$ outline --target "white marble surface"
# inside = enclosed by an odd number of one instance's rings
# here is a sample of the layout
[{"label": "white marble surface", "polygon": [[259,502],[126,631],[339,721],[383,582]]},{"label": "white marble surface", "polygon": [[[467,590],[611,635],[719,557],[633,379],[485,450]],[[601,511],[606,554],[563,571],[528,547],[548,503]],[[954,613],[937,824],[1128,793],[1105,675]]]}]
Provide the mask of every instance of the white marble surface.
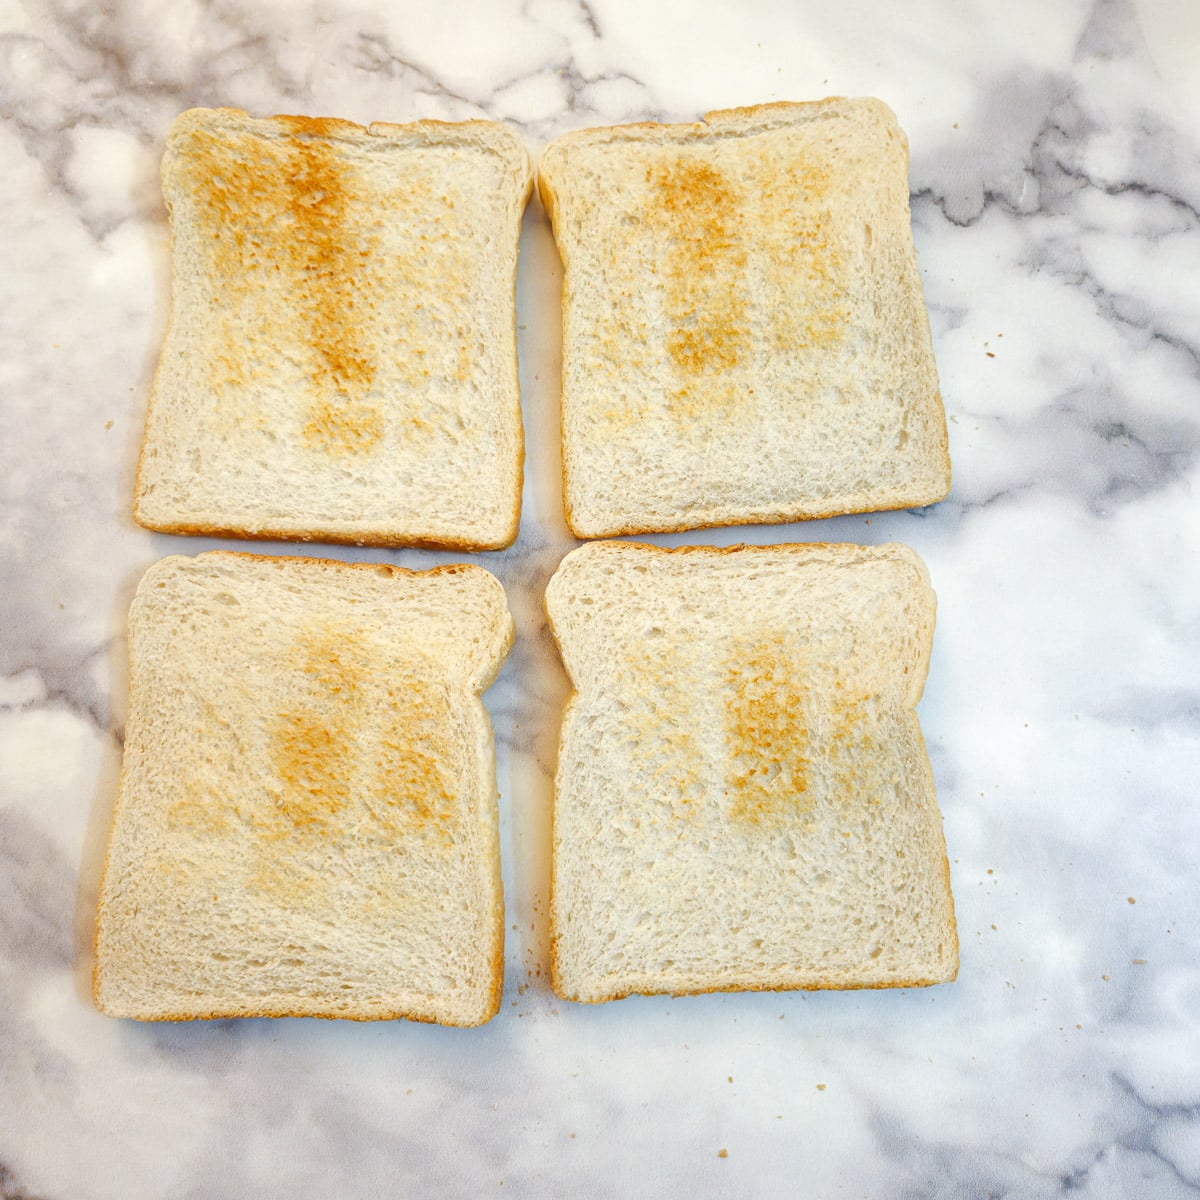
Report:
[{"label": "white marble surface", "polygon": [[[821,2],[554,0],[406,4],[0,0],[0,1174],[1,1198],[510,1195],[1185,1196],[1200,1193],[1200,497],[1200,14],[1192,0]],[[88,1001],[92,907],[115,784],[124,709],[124,614],[136,578],[157,557],[214,544],[147,534],[129,519],[132,472],[168,294],[165,226],[156,175],[163,134],[177,110],[199,103],[370,120],[487,115],[512,122],[534,150],[566,128],[634,119],[690,119],[713,106],[870,93],[892,104],[911,137],[913,218],[950,424],[956,485],[931,511],[691,536],[690,540],[902,539],[926,557],[940,598],[940,621],[922,715],[938,780],[963,949],[959,982],[929,991],[638,999],[592,1008],[559,1003],[546,987],[549,771],[565,684],[540,614],[541,588],[570,542],[561,519],[556,441],[558,258],[536,201],[526,217],[518,298],[528,461],[522,535],[512,551],[481,557],[507,585],[520,639],[488,701],[498,733],[509,934],[504,1012],[481,1031],[297,1021],[144,1026],[101,1018]],[[448,555],[329,550],[331,555],[430,564]]]}]

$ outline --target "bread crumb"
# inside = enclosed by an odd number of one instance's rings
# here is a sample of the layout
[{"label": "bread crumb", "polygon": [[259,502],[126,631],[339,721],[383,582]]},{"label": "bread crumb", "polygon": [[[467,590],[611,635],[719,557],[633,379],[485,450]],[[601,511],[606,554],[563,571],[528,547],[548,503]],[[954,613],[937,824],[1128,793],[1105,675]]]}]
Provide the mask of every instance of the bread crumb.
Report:
[{"label": "bread crumb", "polygon": [[726,1148],[721,1148],[718,1152],[717,1158],[724,1159],[728,1157],[728,1152]]},{"label": "bread crumb", "polygon": [[106,430],[110,430],[113,426],[114,422],[110,419],[105,423],[104,428]]},{"label": "bread crumb", "polygon": [[1136,903],[1134,896],[1129,896],[1127,899],[1128,904],[1132,905]]},{"label": "bread crumb", "polygon": [[816,1084],[817,1091],[822,1091],[826,1090],[827,1085],[824,1083],[820,1083]]},{"label": "bread crumb", "polygon": [[727,1077],[728,1083],[732,1084],[733,1083],[733,1079],[732,1075]]}]

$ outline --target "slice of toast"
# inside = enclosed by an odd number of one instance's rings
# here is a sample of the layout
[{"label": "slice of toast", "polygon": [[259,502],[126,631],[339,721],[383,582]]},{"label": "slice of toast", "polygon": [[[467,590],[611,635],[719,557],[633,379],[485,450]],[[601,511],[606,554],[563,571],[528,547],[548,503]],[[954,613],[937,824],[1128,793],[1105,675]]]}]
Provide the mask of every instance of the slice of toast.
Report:
[{"label": "slice of toast", "polygon": [[129,623],[131,696],[119,793],[98,906],[94,978],[95,1002],[107,1014],[149,1020],[265,1016],[309,1016],[375,1019],[402,1017],[462,1026],[482,1024],[498,1011],[502,982],[503,916],[492,730],[480,698],[508,652],[514,629],[501,586],[486,570],[466,564],[424,571],[219,551],[159,561],[137,588]]},{"label": "slice of toast", "polygon": [[177,117],[167,142],[161,173],[172,233],[172,307],[149,406],[136,484],[134,518],[148,528],[175,533],[482,549],[509,545],[517,533],[524,459],[515,338],[515,279],[519,226],[533,177],[529,154],[515,135],[495,122],[354,125],[346,121],[286,116],[254,120],[241,111],[193,109]]},{"label": "slice of toast", "polygon": [[957,937],[940,813],[916,711],[929,661],[936,603],[924,566],[913,552],[902,546],[801,545],[667,550],[635,544],[599,542],[571,552],[550,581],[545,605],[574,689],[563,719],[553,813],[552,968],[554,990],[563,998],[597,1003],[634,993],[917,986],[952,980],[957,972]]},{"label": "slice of toast", "polygon": [[566,518],[579,537],[786,521],[929,504],[946,496],[950,481],[946,426],[912,237],[907,182],[908,144],[891,111],[874,99],[831,99],[710,113],[698,125],[645,124],[571,132],[548,145],[540,162],[539,187],[563,261],[562,451]]}]

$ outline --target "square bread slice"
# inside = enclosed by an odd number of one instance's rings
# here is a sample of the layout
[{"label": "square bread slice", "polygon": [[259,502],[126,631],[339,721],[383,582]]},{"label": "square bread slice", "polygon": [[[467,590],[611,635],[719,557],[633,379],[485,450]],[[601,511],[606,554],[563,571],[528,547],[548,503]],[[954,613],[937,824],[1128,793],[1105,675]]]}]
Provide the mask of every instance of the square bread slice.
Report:
[{"label": "square bread slice", "polygon": [[905,546],[800,545],[666,550],[637,544],[598,542],[570,553],[550,581],[545,605],[574,689],[562,726],[553,817],[551,933],[553,986],[562,998],[596,1003],[636,993],[919,986],[956,978],[958,944],[940,811],[916,711],[930,655],[936,604],[923,563]]},{"label": "square bread slice", "polygon": [[149,404],[136,485],[134,518],[149,528],[174,533],[481,549],[508,546],[517,533],[524,459],[515,337],[515,277],[520,221],[533,181],[529,154],[516,135],[494,122],[353,125],[347,121],[286,116],[255,120],[235,109],[193,109],[177,117],[167,141],[161,174],[172,234],[172,303],[167,333]]},{"label": "square bread slice", "polygon": [[137,590],[128,621],[131,694],[121,778],[98,907],[94,976],[95,1002],[105,1014],[149,1020],[274,1016],[420,1020],[472,1027],[488,1020],[498,1010],[502,985],[503,919],[493,738],[481,697],[508,652],[514,628],[500,583],[482,568],[461,564],[425,571],[220,551],[162,560],[148,570]]},{"label": "square bread slice", "polygon": [[832,99],[713,112],[697,125],[645,124],[571,132],[548,145],[539,164],[539,187],[564,265],[561,432],[566,520],[580,538],[784,521],[929,504],[946,496],[950,483],[946,425],[912,236],[905,137],[888,107],[874,99]]}]

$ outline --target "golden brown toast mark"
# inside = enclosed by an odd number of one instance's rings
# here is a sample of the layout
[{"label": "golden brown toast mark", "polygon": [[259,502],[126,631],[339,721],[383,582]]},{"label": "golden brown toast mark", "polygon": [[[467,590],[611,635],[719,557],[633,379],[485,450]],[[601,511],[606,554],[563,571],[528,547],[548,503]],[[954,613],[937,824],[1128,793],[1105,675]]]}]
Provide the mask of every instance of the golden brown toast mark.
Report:
[{"label": "golden brown toast mark", "polygon": [[[345,167],[315,121],[299,125],[299,132],[315,136],[291,136],[285,144],[286,201],[291,220],[291,233],[299,303],[308,328],[308,340],[314,352],[318,394],[356,400],[369,390],[377,367],[360,338],[360,318],[356,308],[363,265],[372,248],[362,242],[360,235],[346,220],[347,188],[354,185],[346,178]],[[344,444],[347,450],[360,449],[357,437]]]},{"label": "golden brown toast mark", "polygon": [[323,452],[356,454],[371,450],[383,434],[383,417],[377,403],[366,401],[377,367],[365,342],[361,339],[362,315],[357,310],[359,291],[364,285],[364,270],[374,248],[346,222],[346,186],[343,166],[318,129],[313,140],[294,136],[290,143],[292,160],[288,182],[288,203],[299,259],[297,298],[314,356],[315,396],[309,403],[310,418],[301,431],[306,442]]},{"label": "golden brown toast mark", "polygon": [[881,805],[881,779],[876,768],[879,748],[877,699],[826,670],[811,678],[804,675],[804,660],[784,636],[752,641],[736,640],[730,647],[727,673],[730,695],[726,708],[726,727],[731,767],[725,783],[732,818],[755,825],[811,813],[818,803],[863,811]]},{"label": "golden brown toast mark", "polygon": [[302,431],[305,442],[314,448],[330,453],[367,451],[382,438],[384,430],[383,416],[378,407],[368,402],[343,399],[339,401],[317,400],[309,404],[309,418]]},{"label": "golden brown toast mark", "polygon": [[332,719],[301,710],[280,715],[273,734],[273,761],[283,788],[279,813],[281,830],[289,823],[294,829],[312,829],[321,833],[331,828],[350,801],[354,764],[342,713]]},{"label": "golden brown toast mark", "polygon": [[454,815],[454,782],[446,765],[454,756],[449,736],[452,715],[448,690],[427,678],[418,664],[388,663],[388,706],[378,726],[365,727],[359,688],[373,658],[360,635],[320,632],[305,638],[298,649],[300,668],[307,680],[308,700],[281,714],[273,728],[273,762],[283,788],[280,810],[294,826],[326,825],[350,804],[361,806],[367,821],[392,834],[403,828],[408,834],[430,827],[445,833]]},{"label": "golden brown toast mark", "polygon": [[849,689],[842,679],[835,679],[830,690],[827,737],[831,747],[853,752],[869,749],[875,744],[875,721],[871,697]]},{"label": "golden brown toast mark", "polygon": [[829,766],[832,779],[843,785],[833,787],[834,800],[846,805],[878,807],[881,803],[878,785],[881,781],[876,772],[869,768],[879,760],[878,720],[874,698],[847,687],[841,679],[835,679],[827,691],[829,702],[822,713],[823,755]]},{"label": "golden brown toast mark", "polygon": [[668,165],[647,168],[646,180],[653,185],[646,219],[664,246],[662,277],[667,324],[666,348],[676,382],[670,401],[671,412],[682,420],[709,406],[712,396],[723,394],[707,386],[711,375],[735,369],[750,350],[745,273],[747,252],[741,238],[743,198],[733,182],[713,164],[693,155],[680,155]]},{"label": "golden brown toast mark", "polygon": [[[192,129],[180,149],[205,226],[213,229],[211,272],[222,281],[221,299],[230,307],[222,346],[211,355],[210,381],[218,391],[247,384],[270,370],[270,364],[253,365],[258,350],[235,339],[233,328],[271,323],[287,325],[290,318],[275,311],[281,305],[291,310],[302,341],[310,383],[310,417],[302,431],[305,441],[324,453],[360,454],[372,450],[384,433],[382,411],[370,395],[377,367],[369,340],[363,336],[365,310],[374,282],[377,233],[347,219],[348,192],[355,186],[347,167],[329,140],[341,123],[297,118],[280,119],[288,133],[277,138],[226,131],[218,135]],[[284,280],[292,290],[280,291]]]},{"label": "golden brown toast mark", "polygon": [[383,828],[424,831],[445,840],[450,837],[456,810],[456,782],[448,764],[457,756],[448,734],[452,718],[449,695],[447,689],[415,674],[396,677],[396,688],[388,693],[395,698],[394,718],[379,738],[373,782],[368,801],[376,819]]},{"label": "golden brown toast mark", "polygon": [[306,697],[278,715],[271,730],[271,760],[281,792],[267,828],[270,834],[284,834],[292,830],[311,830],[318,835],[328,830],[351,801],[356,785],[358,751],[354,743],[360,718],[358,706],[359,679],[365,659],[360,641],[350,636],[308,635],[298,648],[300,672]]},{"label": "golden brown toast mark", "polygon": [[192,778],[185,781],[182,794],[172,801],[167,810],[167,825],[169,830],[182,832],[192,835],[219,837],[228,834],[231,827],[229,806],[223,802],[221,797],[202,784],[198,779]]},{"label": "golden brown toast mark", "polygon": [[622,736],[637,747],[638,758],[645,764],[641,785],[646,795],[654,799],[657,818],[674,821],[693,817],[707,794],[703,748],[694,731],[698,718],[692,708],[692,697],[662,687],[661,680],[688,678],[696,671],[695,648],[689,629],[669,631],[659,628],[643,643],[638,661],[629,665],[632,686],[637,692],[640,702],[622,711]]},{"label": "golden brown toast mark", "polygon": [[238,818],[248,845],[256,847],[248,874],[248,884],[285,904],[326,905],[343,880],[337,864],[380,852],[395,865],[399,852],[416,839],[450,844],[458,814],[451,699],[447,688],[427,678],[420,662],[390,662],[385,668],[394,682],[387,695],[394,702],[385,712],[364,713],[361,694],[367,672],[379,669],[365,636],[349,631],[317,630],[302,634],[288,668],[301,693],[271,722],[268,731],[271,783],[260,804]]},{"label": "golden brown toast mark", "polygon": [[769,350],[776,353],[794,349],[809,351],[831,349],[840,344],[848,332],[851,313],[850,299],[846,284],[847,257],[834,225],[835,179],[829,167],[815,155],[801,156],[764,150],[756,171],[766,183],[756,201],[761,213],[756,225],[763,231],[762,261],[767,292],[791,296],[790,303],[773,306],[768,315]]},{"label": "golden brown toast mark", "polygon": [[730,768],[724,785],[733,819],[756,826],[767,821],[798,816],[811,810],[814,800],[810,776],[812,705],[809,689],[798,676],[798,661],[781,634],[752,640],[734,639],[730,644],[725,677],[729,690],[726,703],[725,724]]}]

